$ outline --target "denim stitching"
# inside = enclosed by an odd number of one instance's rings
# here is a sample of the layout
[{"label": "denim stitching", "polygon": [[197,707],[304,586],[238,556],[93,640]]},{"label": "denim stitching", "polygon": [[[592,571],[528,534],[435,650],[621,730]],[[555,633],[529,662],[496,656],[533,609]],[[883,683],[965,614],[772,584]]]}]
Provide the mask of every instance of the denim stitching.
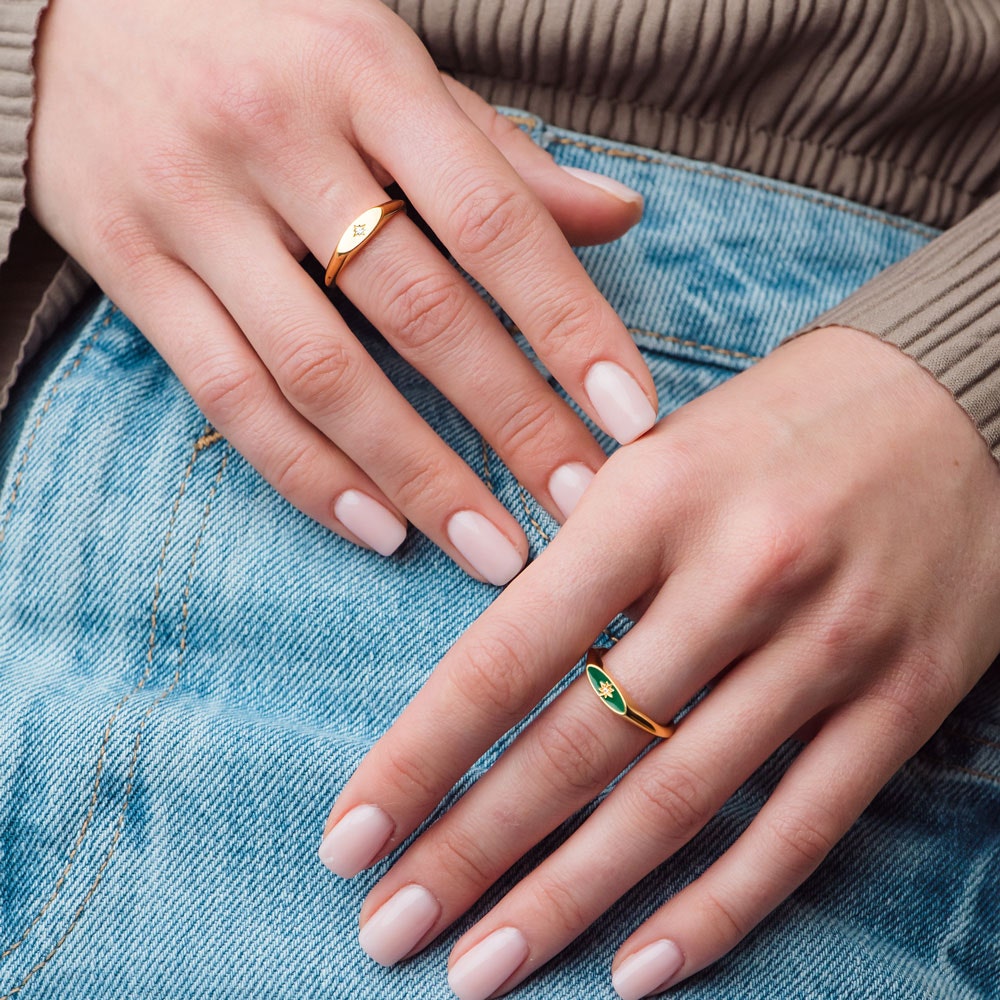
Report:
[{"label": "denim stitching", "polygon": [[518,482],[518,490],[523,508],[528,519],[545,542],[551,542],[551,537],[542,527],[532,513],[529,507],[528,501],[528,497],[522,485]]},{"label": "denim stitching", "polygon": [[65,368],[62,375],[53,385],[36,419],[24,448],[16,475],[8,499],[7,509],[0,525],[0,549],[2,549],[13,510],[18,497],[30,456],[42,423],[49,411],[62,384],[79,369],[83,361],[105,329],[109,326],[113,314],[118,310],[112,305],[110,310],[103,319],[101,326],[85,343],[72,363]]},{"label": "denim stitching", "polygon": [[[561,136],[552,136],[547,139],[553,144],[578,148],[591,153],[641,162],[729,181],[749,187],[815,204],[921,236],[927,236],[929,228],[904,219],[886,218],[881,214],[863,207],[836,202],[817,193],[789,190],[782,186],[758,179],[751,175],[744,176],[731,173],[719,167],[678,162],[674,158],[605,146],[589,141]],[[544,128],[543,120],[530,116],[508,115],[509,120],[516,124],[535,129]]]},{"label": "denim stitching", "polygon": [[958,772],[978,778],[993,782],[1000,783],[1000,775],[995,775],[991,773],[958,765],[945,765],[945,769]]},{"label": "denim stitching", "polygon": [[[24,989],[28,982],[49,963],[76,927],[87,906],[95,894],[114,855],[122,833],[134,783],[143,732],[154,711],[177,687],[187,645],[190,597],[197,559],[214,501],[229,459],[229,451],[227,447],[208,495],[189,563],[181,604],[181,625],[177,659],[173,676],[167,688],[158,695],[144,713],[133,742],[124,795],[110,844],[89,888],[78,905],[70,922],[44,957],[29,969],[19,984],[1,996],[0,1000],[9,1000]],[[157,574],[151,618],[151,634],[147,657],[147,666],[139,683],[117,705],[107,723],[95,775],[95,783],[87,816],[71,852],[69,859],[50,897],[19,940],[0,957],[8,956],[24,941],[57,897],[85,836],[94,811],[106,747],[115,718],[128,699],[144,686],[150,675],[158,606],[166,554],[176,522],[176,516],[198,455],[223,437],[209,426],[197,440],[176,497],[161,551],[161,559]]]},{"label": "denim stitching", "polygon": [[693,348],[703,351],[722,355],[728,357],[756,362],[762,360],[762,356],[750,354],[739,350],[724,348],[706,344],[690,339],[686,339],[633,327],[628,327],[629,334],[651,337],[680,347]]}]

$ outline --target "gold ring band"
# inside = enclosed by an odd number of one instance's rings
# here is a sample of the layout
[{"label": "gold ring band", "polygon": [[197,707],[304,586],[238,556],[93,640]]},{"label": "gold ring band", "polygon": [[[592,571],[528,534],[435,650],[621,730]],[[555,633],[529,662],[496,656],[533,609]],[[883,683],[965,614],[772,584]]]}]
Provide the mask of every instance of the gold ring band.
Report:
[{"label": "gold ring band", "polygon": [[622,688],[604,669],[602,651],[596,647],[592,647],[587,654],[585,672],[588,680],[604,705],[616,714],[625,718],[648,734],[665,740],[674,734],[676,728],[674,725],[661,725],[636,709],[629,701]]},{"label": "gold ring band", "polygon": [[346,228],[331,257],[325,275],[325,285],[329,287],[349,261],[356,255],[366,242],[374,236],[392,216],[400,212],[405,212],[405,202],[401,200],[392,200],[369,209],[360,215]]}]

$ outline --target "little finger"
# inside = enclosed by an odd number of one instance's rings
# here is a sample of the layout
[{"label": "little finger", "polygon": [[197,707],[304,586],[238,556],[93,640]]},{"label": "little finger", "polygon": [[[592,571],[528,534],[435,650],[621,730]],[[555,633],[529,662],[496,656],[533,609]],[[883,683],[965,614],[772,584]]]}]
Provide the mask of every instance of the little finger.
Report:
[{"label": "little finger", "polygon": [[859,704],[834,714],[797,758],[753,822],[737,841],[703,874],[664,905],[621,946],[613,964],[612,983],[622,1000],[634,1000],[663,991],[721,958],[810,876],[891,776],[914,750],[895,739],[873,739],[871,734],[882,731],[884,715]]}]

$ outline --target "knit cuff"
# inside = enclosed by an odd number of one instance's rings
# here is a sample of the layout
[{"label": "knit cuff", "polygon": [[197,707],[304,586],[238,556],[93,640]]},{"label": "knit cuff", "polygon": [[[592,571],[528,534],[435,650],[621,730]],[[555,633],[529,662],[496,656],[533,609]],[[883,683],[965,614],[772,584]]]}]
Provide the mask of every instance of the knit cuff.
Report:
[{"label": "knit cuff", "polygon": [[0,0],[0,263],[7,259],[11,237],[17,226],[25,201],[25,167],[34,99],[34,75],[32,63],[35,38],[42,13],[48,0]]},{"label": "knit cuff", "polygon": [[885,270],[846,299],[798,331],[796,335],[825,326],[844,326],[867,332],[897,346],[935,376],[951,392],[981,432],[996,459],[1000,463],[1000,195],[995,195],[962,221],[908,257]]}]

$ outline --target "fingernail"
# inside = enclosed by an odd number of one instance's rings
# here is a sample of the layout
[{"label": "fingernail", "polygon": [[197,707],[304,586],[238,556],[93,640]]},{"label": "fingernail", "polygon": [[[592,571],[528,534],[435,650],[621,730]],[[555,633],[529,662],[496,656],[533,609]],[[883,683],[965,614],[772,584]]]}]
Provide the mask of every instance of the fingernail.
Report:
[{"label": "fingernail", "polygon": [[365,543],[384,556],[389,556],[401,545],[406,536],[406,528],[387,508],[362,492],[351,489],[341,494],[334,505],[334,514],[343,525]]},{"label": "fingernail", "polygon": [[475,570],[491,583],[501,587],[508,582],[523,569],[524,559],[512,543],[484,516],[474,511],[464,510],[453,515],[448,522],[447,531],[449,539]]},{"label": "fingernail", "polygon": [[350,878],[371,864],[386,844],[394,829],[394,822],[384,811],[374,805],[360,805],[350,810],[323,838],[319,851],[320,860],[329,870],[344,878]]},{"label": "fingernail", "polygon": [[552,473],[548,484],[549,492],[564,518],[568,518],[571,513],[583,495],[587,487],[594,477],[595,473],[581,463],[569,463],[559,467]]},{"label": "fingernail", "polygon": [[678,946],[670,940],[662,939],[647,946],[625,959],[612,975],[612,986],[623,1000],[637,1000],[666,989],[683,966],[684,957]]},{"label": "fingernail", "polygon": [[576,178],[601,189],[619,199],[626,202],[642,206],[644,200],[641,193],[603,174],[584,169],[567,166],[562,166],[563,170]]},{"label": "fingernail", "polygon": [[411,884],[400,889],[373,914],[359,932],[359,944],[368,956],[384,966],[390,966],[406,956],[429,931],[441,914],[441,906],[427,889],[417,884]]},{"label": "fingernail", "polygon": [[645,394],[635,380],[618,364],[608,361],[602,361],[591,366],[585,378],[585,389],[605,429],[622,444],[630,443],[654,425],[656,419],[656,413]]},{"label": "fingernail", "polygon": [[529,950],[526,939],[517,928],[506,927],[495,931],[464,955],[453,965],[448,974],[449,987],[462,1000],[485,1000],[513,975],[528,956]]}]

